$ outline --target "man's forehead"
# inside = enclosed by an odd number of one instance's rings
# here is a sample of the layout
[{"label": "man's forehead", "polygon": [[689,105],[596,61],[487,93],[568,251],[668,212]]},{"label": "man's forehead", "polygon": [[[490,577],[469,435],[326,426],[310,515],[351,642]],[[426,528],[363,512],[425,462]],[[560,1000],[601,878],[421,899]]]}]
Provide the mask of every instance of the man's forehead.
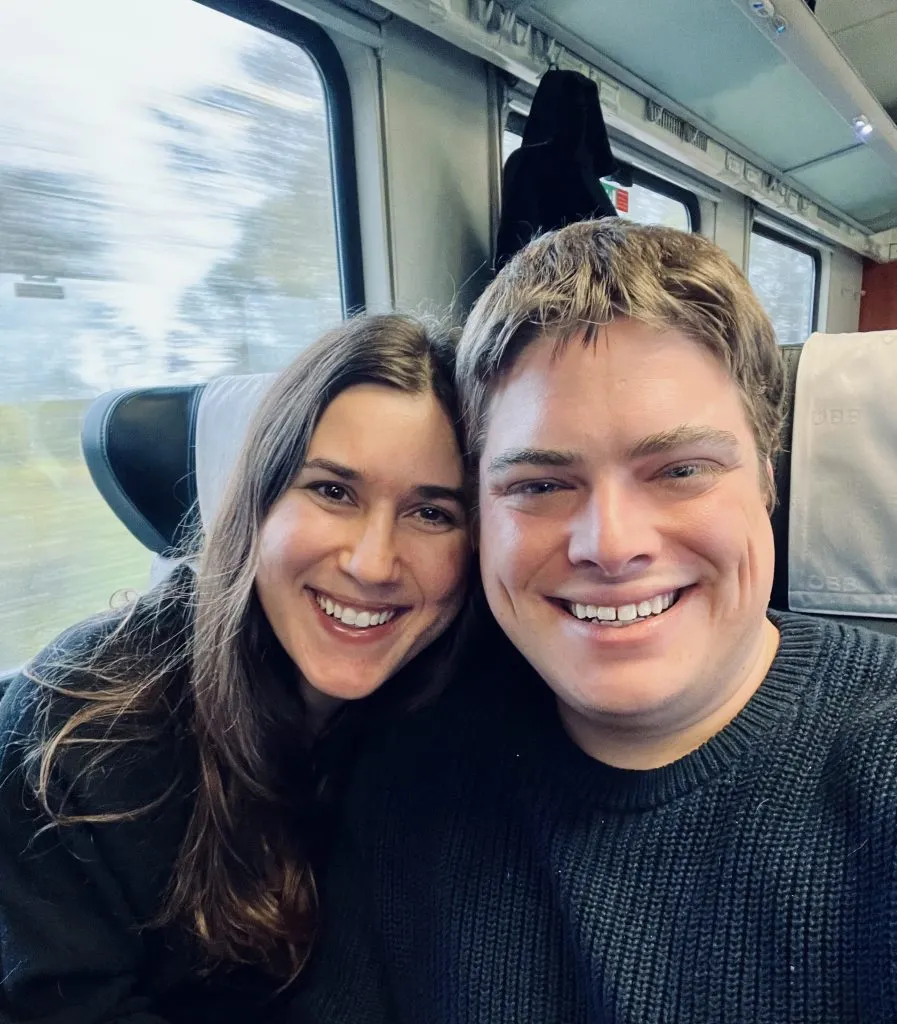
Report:
[{"label": "man's forehead", "polygon": [[497,448],[528,447],[573,449],[599,441],[622,449],[632,447],[653,435],[677,433],[682,437],[713,431],[741,434],[748,428],[740,395],[725,368],[706,349],[677,332],[658,332],[639,324],[633,328],[629,323],[609,325],[610,342],[597,338],[594,344],[585,344],[582,337],[570,339],[559,353],[556,338],[546,333],[526,348],[492,394],[486,414],[484,446],[494,455]]}]

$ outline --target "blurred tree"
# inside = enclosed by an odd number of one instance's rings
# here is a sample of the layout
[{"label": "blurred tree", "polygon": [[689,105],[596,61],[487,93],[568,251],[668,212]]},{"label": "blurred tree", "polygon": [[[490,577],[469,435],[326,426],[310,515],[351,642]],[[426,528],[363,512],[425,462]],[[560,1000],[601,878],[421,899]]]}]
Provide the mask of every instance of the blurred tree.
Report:
[{"label": "blurred tree", "polygon": [[305,51],[284,40],[261,33],[240,57],[244,80],[207,89],[178,103],[177,110],[155,110],[156,122],[163,128],[169,165],[211,216],[231,226],[233,238],[230,253],[216,261],[204,278],[184,295],[178,308],[181,325],[168,333],[169,365],[174,372],[189,373],[197,359],[205,363],[212,353],[199,353],[203,337],[215,348],[218,361],[231,372],[244,372],[272,362],[256,356],[260,348],[295,347],[304,334],[318,330],[319,323],[339,318],[340,303],[326,105],[320,75]]}]

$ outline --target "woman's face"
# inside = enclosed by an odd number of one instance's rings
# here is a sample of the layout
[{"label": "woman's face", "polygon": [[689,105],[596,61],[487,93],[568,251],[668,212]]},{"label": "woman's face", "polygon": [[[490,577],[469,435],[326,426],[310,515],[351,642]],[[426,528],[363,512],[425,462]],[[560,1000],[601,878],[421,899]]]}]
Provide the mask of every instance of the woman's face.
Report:
[{"label": "woman's face", "polygon": [[356,700],[371,693],[446,629],[461,607],[470,555],[463,491],[463,469],[457,441],[446,412],[432,394],[413,395],[383,386],[365,384],[346,389],[326,408],[313,435],[305,461],[287,491],[272,508],[262,526],[256,588],[262,607],[277,637],[310,687],[325,697]]}]

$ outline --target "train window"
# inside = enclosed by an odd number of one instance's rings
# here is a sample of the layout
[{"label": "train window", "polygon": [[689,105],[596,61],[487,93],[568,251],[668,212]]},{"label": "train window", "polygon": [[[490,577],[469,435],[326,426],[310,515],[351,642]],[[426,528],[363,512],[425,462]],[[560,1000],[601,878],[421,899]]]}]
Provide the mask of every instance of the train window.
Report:
[{"label": "train window", "polygon": [[644,224],[662,225],[684,231],[695,231],[699,229],[697,200],[692,194],[652,175],[627,167],[626,184],[620,184],[613,178],[602,179],[604,186],[611,198],[619,216]]},{"label": "train window", "polygon": [[[698,201],[694,194],[661,178],[637,168],[623,165],[620,174],[602,179],[602,183],[612,200],[619,216],[645,224],[657,224],[685,231],[700,231],[700,214]],[[512,111],[502,137],[502,154],[503,162],[521,145],[525,118]]]},{"label": "train window", "polygon": [[749,281],[772,321],[780,344],[803,344],[815,328],[820,272],[820,256],[818,250],[805,246],[761,225],[755,225],[751,234],[749,262]]},{"label": "train window", "polygon": [[107,605],[116,589],[145,587],[150,556],[114,517],[94,488],[79,452],[80,418],[95,395],[116,387],[200,381],[216,374],[270,370],[288,361],[299,347],[361,300],[357,270],[339,257],[352,218],[342,177],[352,152],[337,147],[345,82],[331,41],[318,29],[278,5],[255,2],[248,23],[229,16],[230,0],[78,0],[14,0],[0,5],[0,516],[0,671],[20,664],[60,629]]}]

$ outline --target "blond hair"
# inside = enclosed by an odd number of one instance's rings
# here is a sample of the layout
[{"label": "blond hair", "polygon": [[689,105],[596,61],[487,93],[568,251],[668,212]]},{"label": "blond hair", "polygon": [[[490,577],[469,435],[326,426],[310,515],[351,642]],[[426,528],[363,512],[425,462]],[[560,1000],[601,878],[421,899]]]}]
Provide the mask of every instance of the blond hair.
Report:
[{"label": "blond hair", "polygon": [[762,464],[778,451],[785,381],[783,362],[770,321],[740,270],[716,245],[698,235],[611,218],[577,223],[537,237],[508,262],[477,302],[465,325],[458,353],[456,376],[466,425],[468,450],[475,459],[482,452],[489,402],[496,387],[528,343],[548,333],[560,349],[574,336],[591,345],[600,328],[619,318],[631,318],[659,330],[678,330],[705,347],[721,362],[740,391]]}]

